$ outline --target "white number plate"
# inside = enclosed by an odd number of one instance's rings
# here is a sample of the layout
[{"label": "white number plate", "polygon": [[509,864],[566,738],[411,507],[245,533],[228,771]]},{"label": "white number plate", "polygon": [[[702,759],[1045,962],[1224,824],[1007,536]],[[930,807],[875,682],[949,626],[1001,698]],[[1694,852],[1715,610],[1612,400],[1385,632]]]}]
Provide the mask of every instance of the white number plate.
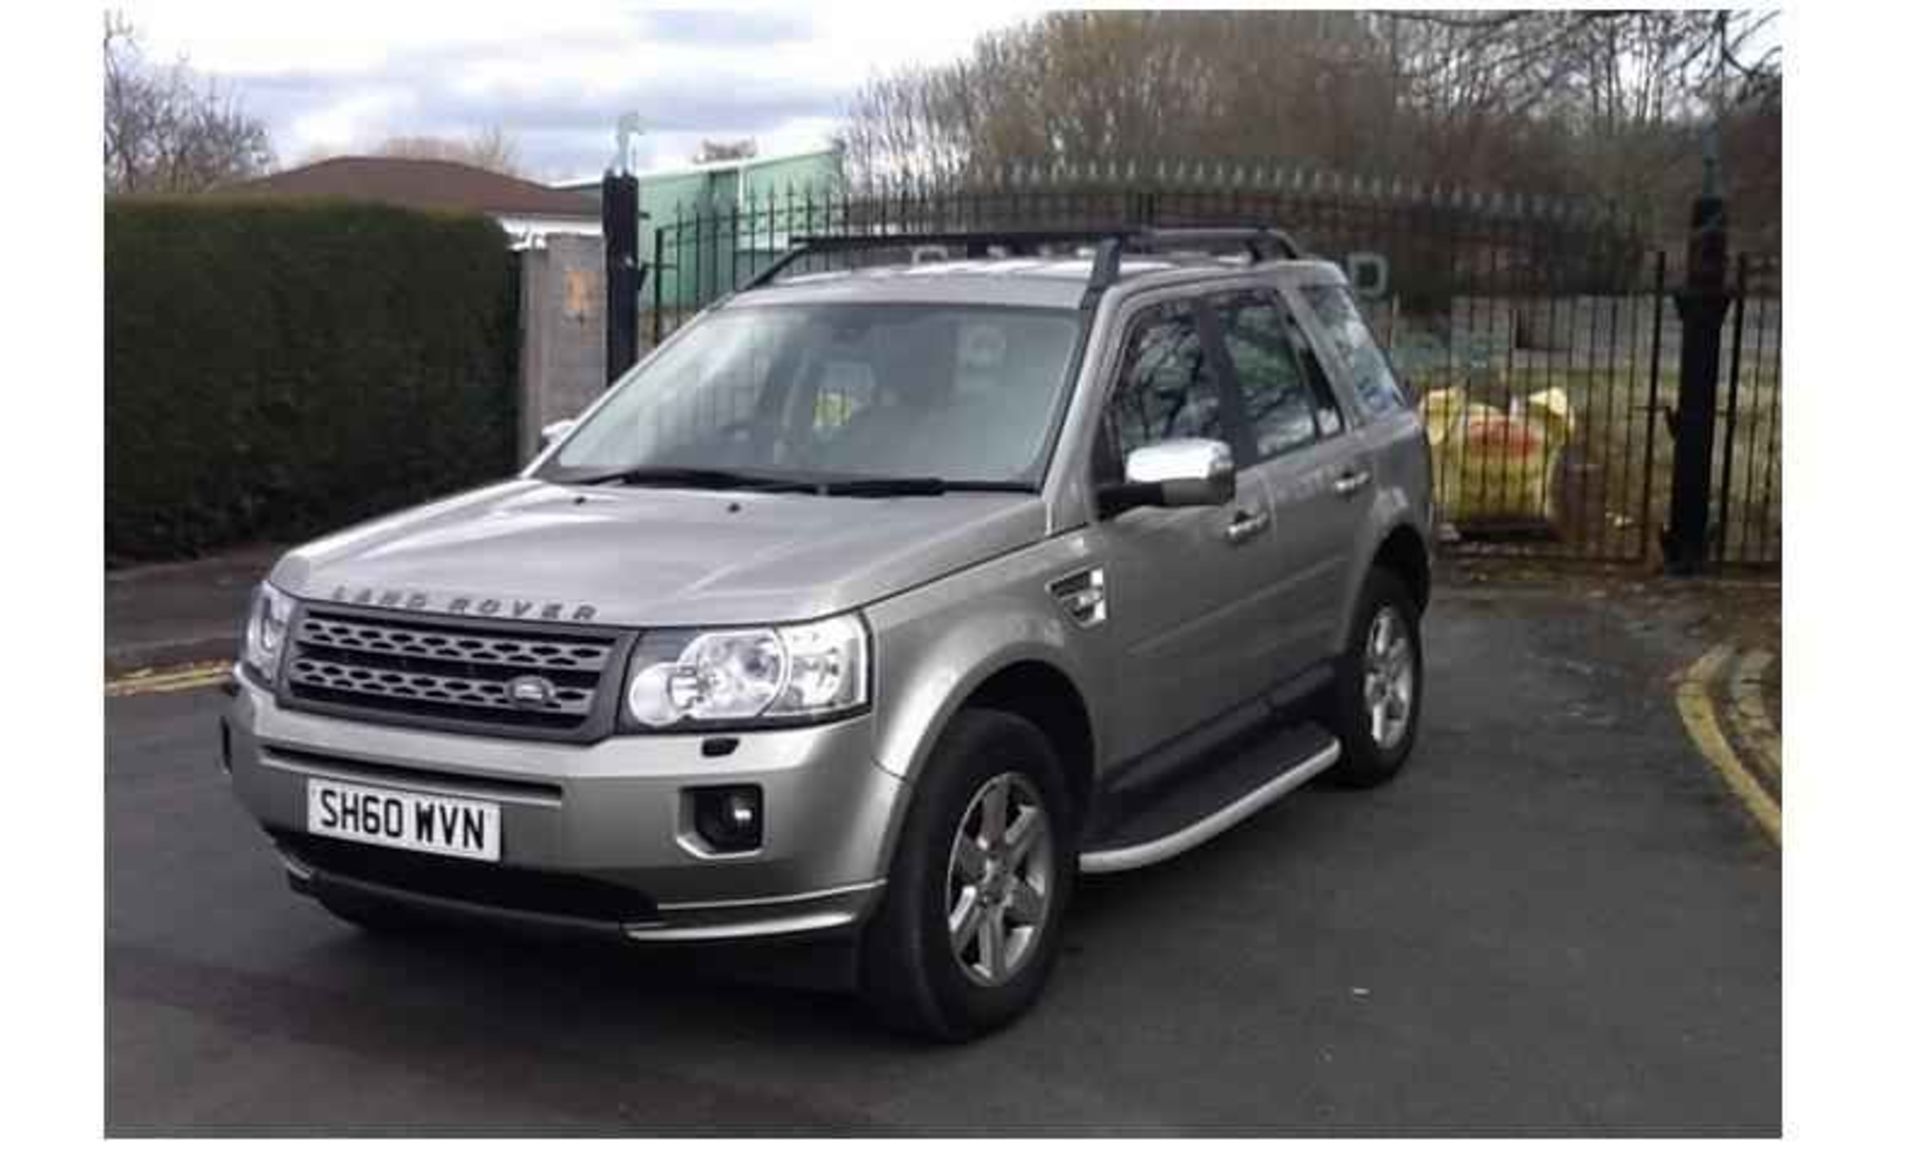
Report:
[{"label": "white number plate", "polygon": [[485,861],[498,861],[500,849],[499,805],[483,801],[425,794],[310,778],[307,785],[307,829],[311,833],[384,846]]}]

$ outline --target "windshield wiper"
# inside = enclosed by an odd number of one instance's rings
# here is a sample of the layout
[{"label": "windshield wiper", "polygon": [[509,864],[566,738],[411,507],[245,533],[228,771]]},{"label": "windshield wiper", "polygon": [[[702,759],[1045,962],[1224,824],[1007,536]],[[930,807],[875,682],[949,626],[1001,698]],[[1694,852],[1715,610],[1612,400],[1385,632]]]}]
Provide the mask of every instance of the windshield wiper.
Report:
[{"label": "windshield wiper", "polygon": [[728,469],[676,466],[633,466],[625,469],[568,479],[565,483],[578,485],[621,484],[672,487],[677,486],[719,490],[748,489],[766,491],[818,491],[818,484],[801,479],[743,472]]},{"label": "windshield wiper", "polygon": [[958,480],[933,476],[908,477],[858,476],[830,477],[790,477],[717,468],[682,466],[634,466],[621,470],[586,474],[559,482],[574,485],[620,484],[722,490],[811,493],[818,495],[860,497],[933,496],[951,492],[1036,492],[1035,486],[1013,481]]},{"label": "windshield wiper", "polygon": [[1013,481],[993,481],[959,480],[928,476],[924,477],[853,477],[823,481],[822,493],[832,496],[878,497],[893,496],[930,496],[953,492],[1037,492],[1033,486]]}]

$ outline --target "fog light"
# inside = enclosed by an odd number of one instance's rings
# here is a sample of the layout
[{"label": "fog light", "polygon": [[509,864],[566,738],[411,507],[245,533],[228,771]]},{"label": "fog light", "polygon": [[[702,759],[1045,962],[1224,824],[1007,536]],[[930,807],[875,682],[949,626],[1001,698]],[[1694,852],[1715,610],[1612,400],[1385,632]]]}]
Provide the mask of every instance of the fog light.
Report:
[{"label": "fog light", "polygon": [[715,852],[741,852],[759,848],[762,844],[763,828],[762,790],[756,785],[729,785],[692,790],[694,829],[700,839]]}]

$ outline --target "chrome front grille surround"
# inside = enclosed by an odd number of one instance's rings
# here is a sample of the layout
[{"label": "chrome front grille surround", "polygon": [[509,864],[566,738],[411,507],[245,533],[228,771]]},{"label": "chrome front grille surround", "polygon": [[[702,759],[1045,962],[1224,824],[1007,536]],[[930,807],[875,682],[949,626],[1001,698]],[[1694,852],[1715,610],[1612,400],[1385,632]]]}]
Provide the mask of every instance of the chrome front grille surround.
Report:
[{"label": "chrome front grille surround", "polygon": [[290,705],[316,711],[425,726],[519,736],[579,739],[598,737],[611,728],[619,678],[632,637],[617,630],[452,618],[346,607],[305,605],[295,620],[280,681],[280,693]]}]

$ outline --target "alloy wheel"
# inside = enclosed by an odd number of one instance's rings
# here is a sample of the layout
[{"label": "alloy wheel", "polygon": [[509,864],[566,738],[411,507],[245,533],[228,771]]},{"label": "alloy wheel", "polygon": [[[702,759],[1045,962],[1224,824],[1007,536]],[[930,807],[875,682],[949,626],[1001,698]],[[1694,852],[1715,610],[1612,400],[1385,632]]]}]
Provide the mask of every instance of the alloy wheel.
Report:
[{"label": "alloy wheel", "polygon": [[1383,751],[1392,751],[1405,736],[1411,720],[1417,677],[1412,636],[1397,607],[1386,605],[1375,614],[1366,637],[1363,672],[1363,702],[1367,712],[1370,734],[1376,747]]},{"label": "alloy wheel", "polygon": [[952,952],[970,980],[984,986],[1002,985],[1022,968],[1038,948],[1054,886],[1052,825],[1036,783],[1023,773],[1008,770],[988,780],[976,792],[963,813],[952,845],[946,880],[946,916]]}]

